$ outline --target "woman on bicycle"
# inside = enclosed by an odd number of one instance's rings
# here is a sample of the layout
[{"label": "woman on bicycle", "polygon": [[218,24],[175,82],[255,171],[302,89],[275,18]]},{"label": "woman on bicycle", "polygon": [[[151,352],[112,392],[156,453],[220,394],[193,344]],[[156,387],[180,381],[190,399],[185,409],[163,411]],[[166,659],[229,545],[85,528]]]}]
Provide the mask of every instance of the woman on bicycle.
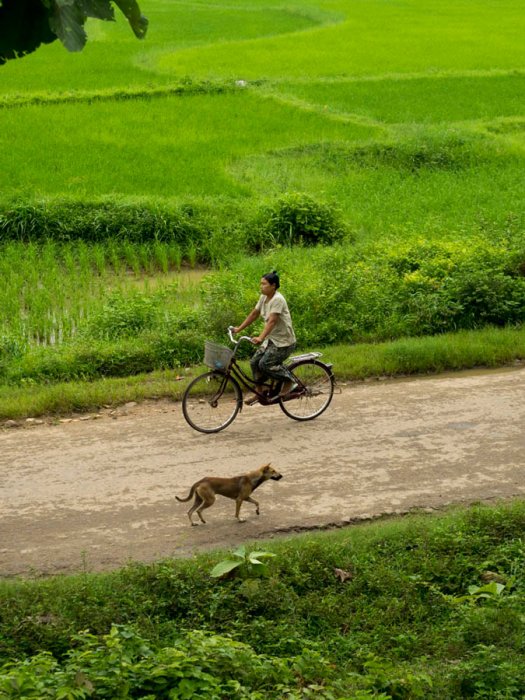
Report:
[{"label": "woman on bicycle", "polygon": [[[255,307],[241,324],[233,329],[233,333],[238,333],[253,323],[257,318],[262,317],[265,323],[263,329],[259,335],[252,337],[252,342],[260,347],[251,358],[250,363],[254,379],[256,383],[256,391],[262,394],[263,390],[262,382],[269,377],[281,382],[280,397],[288,395],[294,389],[294,384],[291,373],[281,364],[292,353],[296,346],[296,339],[287,303],[284,297],[278,290],[280,286],[279,276],[275,270],[261,277],[260,284],[261,295]],[[255,403],[258,399],[258,395],[254,395],[245,401],[249,404]]]}]

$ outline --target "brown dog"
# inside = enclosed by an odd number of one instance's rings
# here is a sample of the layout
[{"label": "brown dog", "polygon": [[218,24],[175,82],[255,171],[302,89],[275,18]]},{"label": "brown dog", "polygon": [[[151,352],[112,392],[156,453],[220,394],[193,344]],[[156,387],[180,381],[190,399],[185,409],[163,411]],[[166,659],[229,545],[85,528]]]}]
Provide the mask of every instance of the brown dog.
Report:
[{"label": "brown dog", "polygon": [[206,522],[201,514],[203,510],[212,506],[218,494],[236,500],[235,516],[239,522],[243,522],[239,516],[241,506],[243,501],[247,501],[255,505],[257,515],[259,515],[259,503],[251,497],[252,492],[265,481],[269,479],[279,480],[283,477],[267,463],[256,470],[238,476],[229,478],[215,477],[206,477],[193,484],[187,497],[183,498],[176,497],[179,502],[187,502],[195,495],[194,503],[187,513],[192,525],[197,525],[193,521],[192,516],[195,511],[202,522]]}]

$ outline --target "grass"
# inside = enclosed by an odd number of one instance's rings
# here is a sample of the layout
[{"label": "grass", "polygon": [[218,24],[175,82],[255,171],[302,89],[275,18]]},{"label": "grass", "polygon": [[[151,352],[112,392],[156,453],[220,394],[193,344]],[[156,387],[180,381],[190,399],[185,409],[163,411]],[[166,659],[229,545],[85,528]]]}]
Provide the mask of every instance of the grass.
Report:
[{"label": "grass", "polygon": [[389,124],[429,124],[489,120],[499,117],[510,117],[523,115],[523,95],[525,91],[525,75],[518,72],[500,74],[496,72],[486,71],[481,73],[418,75],[381,77],[345,78],[333,78],[322,81],[308,80],[301,82],[280,81],[272,85],[272,89],[285,97],[289,95],[322,109],[327,108],[332,113],[354,115]]},{"label": "grass", "polygon": [[[439,236],[477,226],[481,219],[504,225],[504,218],[522,213],[522,200],[518,185],[524,157],[522,135],[499,131],[503,119],[523,119],[523,16],[519,2],[509,0],[495,8],[489,1],[452,3],[358,1],[349,8],[342,0],[320,1],[282,6],[278,3],[165,3],[153,0],[147,9],[151,24],[146,42],[136,42],[124,21],[113,24],[93,21],[87,26],[92,40],[80,55],[67,55],[60,45],[45,46],[32,56],[2,66],[3,105],[16,104],[22,99],[50,99],[50,103],[1,110],[0,144],[5,155],[3,197],[20,194],[23,198],[120,194],[185,199],[201,196],[249,201],[293,189],[336,198],[360,235],[380,238],[387,229],[403,236],[406,230]],[[403,158],[386,160],[380,155],[385,143],[403,152],[406,146],[440,156],[449,137],[464,142],[458,169],[407,170]],[[248,88],[221,95],[165,96],[176,85],[197,86],[202,79],[212,81],[207,90],[232,89],[234,80],[248,79]],[[355,148],[367,150],[366,169]]]},{"label": "grass", "polygon": [[162,310],[166,315],[178,313],[181,307],[192,307],[199,299],[198,285],[204,274],[202,270],[181,270],[181,252],[178,246],[170,243],[138,244],[111,240],[107,243],[88,245],[81,241],[74,243],[57,243],[49,240],[41,245],[10,242],[0,247],[0,294],[4,300],[0,313],[0,323],[4,334],[18,338],[24,344],[59,345],[67,342],[89,322],[89,318],[98,314],[112,297],[124,294],[131,298],[147,293],[158,296],[157,303],[162,300]]},{"label": "grass", "polygon": [[157,64],[159,70],[182,75],[186,74],[203,77],[279,78],[283,76],[297,78],[342,75],[373,75],[420,71],[500,69],[522,68],[524,64],[522,35],[524,27],[524,18],[519,3],[512,0],[496,5],[487,0],[481,0],[474,5],[468,0],[453,3],[443,0],[437,3],[413,0],[406,2],[385,3],[380,0],[358,0],[349,6],[343,2],[318,2],[317,7],[341,13],[340,22],[289,35],[258,39],[250,42],[232,41],[160,54]]},{"label": "grass", "polygon": [[[523,363],[525,359],[525,329],[501,329],[490,328],[477,331],[463,332],[423,338],[403,339],[388,343],[347,345],[334,345],[321,349],[326,361],[333,363],[337,380],[344,383],[385,376],[394,377],[476,368],[493,368]],[[45,415],[58,416],[76,412],[96,411],[103,406],[115,406],[126,402],[160,398],[179,401],[189,381],[206,368],[198,364],[187,370],[167,370],[127,377],[113,377],[90,381],[58,382],[51,384],[27,382],[20,386],[0,385],[0,419],[20,419]]]},{"label": "grass", "polygon": [[[253,651],[276,661],[305,653],[303,678],[311,678],[313,663],[318,675],[314,697],[368,698],[521,698],[525,686],[523,671],[523,529],[525,522],[525,504],[518,502],[451,510],[430,516],[410,515],[323,533],[313,533],[255,545],[277,555],[269,561],[267,575],[260,578],[247,568],[242,576],[216,580],[209,575],[214,565],[225,557],[225,552],[208,552],[184,561],[164,561],[151,565],[132,564],[112,574],[91,574],[36,580],[0,581],[0,659],[19,658],[46,650],[62,661],[69,649],[83,644],[76,633],[88,629],[97,636],[109,633],[112,624],[126,625],[115,630],[108,659],[116,659],[115,678],[123,680],[141,644],[131,642],[125,664],[118,664],[119,638],[134,640],[137,633],[147,642],[141,648],[177,647],[190,630],[242,640]],[[102,657],[90,670],[87,651],[82,658],[84,673],[101,687],[109,678],[96,670],[107,667]],[[243,652],[215,639],[216,654],[230,648],[230,660]],[[267,685],[264,697],[282,697],[277,686]],[[26,662],[16,667],[18,684],[30,668]],[[93,641],[99,649],[106,644],[100,637]],[[348,573],[344,583],[334,569]],[[44,681],[45,666],[41,662],[40,682]],[[4,688],[13,694],[16,689],[12,682]],[[195,637],[191,654],[197,654],[198,645]]]},{"label": "grass", "polygon": [[[356,140],[373,134],[372,128],[328,121],[316,114],[304,114],[286,105],[277,106],[252,94],[239,94],[139,100],[133,102],[26,106],[3,112],[0,146],[5,153],[4,172],[8,186],[3,193],[14,195],[23,190],[44,195],[72,194],[85,196],[118,193],[130,195],[158,195],[247,196],[250,192],[228,174],[228,166],[247,152],[258,153],[273,148],[289,148],[333,139]],[[72,159],[71,141],[73,136],[80,141]],[[49,130],[49,120],[60,125],[59,129]],[[29,129],[33,135],[33,139],[22,139]],[[235,134],[235,139],[224,138],[226,134]]]},{"label": "grass", "polygon": [[[250,41],[262,36],[285,34],[313,26],[331,14],[318,10],[316,3],[289,5],[285,7],[275,2],[265,2],[264,6],[241,3],[200,3],[184,2],[168,3],[157,1],[148,2],[144,9],[150,22],[147,38],[142,42],[136,40],[122,16],[114,23],[87,20],[88,44],[81,54],[70,54],[58,43],[43,47],[22,61],[14,61],[6,65],[2,71],[2,92],[8,95],[24,94],[28,91],[61,94],[72,91],[99,90],[103,88],[142,87],[167,84],[180,76],[159,73],[156,66],[159,55],[180,50],[184,47],[198,46],[235,40]],[[53,83],[48,79],[53,74]]]}]

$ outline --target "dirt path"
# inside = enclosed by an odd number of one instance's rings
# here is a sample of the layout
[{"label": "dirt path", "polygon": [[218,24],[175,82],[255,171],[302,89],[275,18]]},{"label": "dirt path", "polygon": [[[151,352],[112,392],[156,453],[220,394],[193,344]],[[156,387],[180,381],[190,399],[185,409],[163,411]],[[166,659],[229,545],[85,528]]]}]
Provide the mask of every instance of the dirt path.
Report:
[{"label": "dirt path", "polygon": [[[344,388],[325,415],[310,423],[298,423],[287,418],[278,408],[247,407],[231,427],[215,436],[197,434],[184,423],[179,404],[163,403],[131,406],[112,415],[108,410],[96,420],[75,420],[0,431],[0,576],[112,569],[132,560],[147,561],[216,546],[228,548],[240,541],[272,536],[283,531],[326,525],[414,508],[437,508],[444,505],[525,494],[525,368],[509,370],[358,384]],[[243,506],[248,521],[242,525],[233,520],[234,503],[221,498],[209,512],[207,526],[190,527],[186,515],[187,505],[176,502],[173,494],[185,495],[193,482],[206,474],[233,475],[258,466],[269,460],[285,475],[281,481],[265,483],[258,492],[262,514],[256,517],[250,504]]]}]

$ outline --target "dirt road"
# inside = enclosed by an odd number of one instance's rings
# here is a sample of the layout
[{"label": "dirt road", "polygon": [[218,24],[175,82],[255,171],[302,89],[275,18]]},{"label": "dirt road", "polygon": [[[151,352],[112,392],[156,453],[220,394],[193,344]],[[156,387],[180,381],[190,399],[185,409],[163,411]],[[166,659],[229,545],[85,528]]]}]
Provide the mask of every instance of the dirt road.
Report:
[{"label": "dirt road", "polygon": [[[363,383],[344,387],[325,415],[310,423],[292,422],[278,408],[248,407],[225,432],[209,436],[196,433],[184,423],[179,404],[163,402],[131,406],[113,413],[106,411],[97,418],[38,425],[0,430],[0,576],[112,569],[132,560],[150,561],[214,546],[229,548],[241,541],[267,537],[298,528],[320,526],[414,508],[437,508],[447,504],[524,495],[525,491],[525,367],[489,372],[476,372],[417,379]],[[207,515],[208,524],[190,528],[186,514],[188,505],[175,502],[174,494],[185,495],[194,481],[207,474],[231,475],[252,469],[269,460],[285,475],[281,481],[264,483],[257,492],[262,514],[257,518],[250,503],[242,506],[248,522],[239,525],[233,518],[234,502],[220,498]]]}]

